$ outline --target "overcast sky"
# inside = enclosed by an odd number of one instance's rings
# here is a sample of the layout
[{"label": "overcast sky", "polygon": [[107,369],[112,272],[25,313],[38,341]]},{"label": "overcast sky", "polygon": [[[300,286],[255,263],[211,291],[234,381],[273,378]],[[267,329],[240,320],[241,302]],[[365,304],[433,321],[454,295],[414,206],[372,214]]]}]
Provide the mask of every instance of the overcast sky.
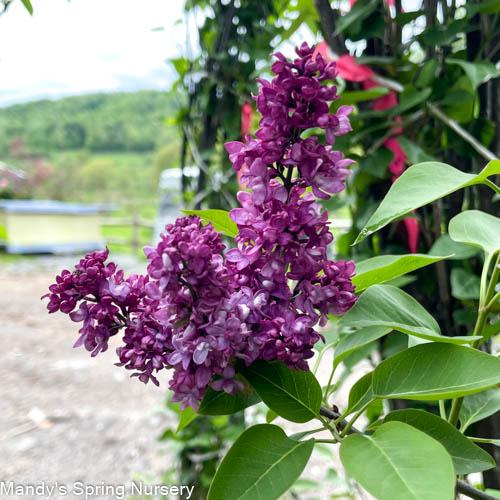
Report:
[{"label": "overcast sky", "polygon": [[[175,73],[165,59],[185,54],[187,39],[192,47],[197,46],[195,21],[191,18],[189,28],[182,18],[183,0],[32,0],[35,14],[31,17],[19,0],[14,0],[7,12],[0,17],[0,106],[42,98],[54,98],[68,95],[100,91],[131,91],[141,89],[155,89],[168,90],[175,77]],[[292,52],[293,43],[299,44],[306,39],[310,43],[316,41],[307,28],[300,30],[283,49],[285,53]],[[421,0],[402,0],[406,10],[418,8]],[[163,31],[152,31],[159,27],[163,27]]]},{"label": "overcast sky", "polygon": [[[175,25],[175,21],[181,18],[183,1],[179,0],[81,0],[31,0],[35,11],[32,18],[19,0],[15,0],[7,12],[0,17],[0,105],[46,97],[53,97],[93,91],[135,90],[143,88],[168,89],[175,76],[165,59],[179,55],[184,49],[186,38],[186,26],[182,23]],[[166,27],[163,31],[151,31],[158,26]]]}]

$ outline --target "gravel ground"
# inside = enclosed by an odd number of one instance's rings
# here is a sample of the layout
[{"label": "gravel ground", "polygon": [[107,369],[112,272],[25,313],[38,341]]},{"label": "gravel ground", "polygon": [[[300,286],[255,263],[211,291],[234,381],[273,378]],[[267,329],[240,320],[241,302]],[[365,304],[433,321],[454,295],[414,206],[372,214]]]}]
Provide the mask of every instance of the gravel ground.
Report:
[{"label": "gravel ground", "polygon": [[[83,348],[71,349],[77,337],[77,327],[67,316],[60,314],[48,315],[40,298],[54,279],[55,273],[64,267],[71,268],[76,257],[43,257],[23,260],[0,268],[0,333],[3,344],[0,357],[0,480],[17,484],[49,484],[66,485],[70,490],[76,481],[86,485],[129,484],[133,478],[152,477],[153,484],[158,484],[160,475],[172,465],[172,457],[157,438],[165,427],[175,425],[170,414],[163,411],[166,381],[164,377],[161,388],[130,380],[126,371],[115,366],[115,346],[93,359]],[[333,492],[345,491],[342,482],[325,482],[325,471],[329,466],[341,471],[336,450],[333,457],[325,454],[323,450],[315,450],[303,476],[318,481],[322,487],[318,490],[300,494],[300,499],[328,499]],[[145,264],[123,259],[117,263],[129,271],[140,272]],[[284,427],[288,434],[306,429],[278,418],[275,423]],[[345,386],[350,387],[369,367],[362,364]],[[51,499],[85,498],[74,491],[68,495],[52,494]],[[91,500],[118,498],[110,494],[93,492]],[[341,391],[336,402],[342,408],[347,404],[347,393]],[[327,372],[318,374],[321,382],[326,384]],[[327,354],[321,366],[332,366]],[[356,499],[370,498],[358,491]],[[249,421],[256,421],[251,408]],[[19,496],[2,496],[0,491],[0,498],[19,498]],[[44,498],[36,495],[22,498]]]},{"label": "gravel ground", "polygon": [[[76,325],[66,316],[58,314],[48,316],[41,298],[54,278],[54,271],[61,268],[67,261],[74,262],[75,258],[45,258],[20,262],[14,266],[0,268],[0,336],[3,347],[0,354],[0,481],[13,481],[17,484],[55,483],[71,485],[78,480],[86,484],[122,484],[130,482],[137,474],[159,475],[168,468],[171,459],[163,453],[163,446],[156,438],[166,426],[173,423],[163,409],[165,389],[129,380],[128,373],[114,366],[115,358],[114,347],[92,359],[84,349],[71,349],[77,337]],[[59,496],[54,494],[51,498],[73,498],[77,495]],[[98,495],[91,498],[113,498],[107,495]],[[0,498],[20,498],[6,496]]]}]

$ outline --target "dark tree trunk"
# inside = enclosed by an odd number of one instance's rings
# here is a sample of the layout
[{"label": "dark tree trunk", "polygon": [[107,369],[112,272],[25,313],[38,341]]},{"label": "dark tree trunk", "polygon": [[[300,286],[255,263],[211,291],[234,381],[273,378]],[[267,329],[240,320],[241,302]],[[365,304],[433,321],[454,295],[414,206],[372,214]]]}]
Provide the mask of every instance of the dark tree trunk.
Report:
[{"label": "dark tree trunk", "polygon": [[[210,90],[208,106],[206,111],[203,129],[200,141],[199,149],[201,154],[213,148],[216,142],[217,132],[220,124],[218,119],[219,113],[217,107],[223,105],[222,100],[217,98],[217,84],[213,84]],[[214,45],[214,54],[219,54],[227,50],[227,46],[231,28],[232,28],[232,20],[235,14],[235,9],[234,0],[226,6],[221,23],[221,27]],[[206,65],[206,71],[208,75],[215,74],[217,81],[217,76],[220,72],[219,65],[214,58],[208,58]],[[197,188],[197,194],[201,193],[206,188],[207,177],[206,172],[200,169]],[[195,208],[199,210],[202,199],[200,200]],[[204,162],[208,167],[208,160]]]}]

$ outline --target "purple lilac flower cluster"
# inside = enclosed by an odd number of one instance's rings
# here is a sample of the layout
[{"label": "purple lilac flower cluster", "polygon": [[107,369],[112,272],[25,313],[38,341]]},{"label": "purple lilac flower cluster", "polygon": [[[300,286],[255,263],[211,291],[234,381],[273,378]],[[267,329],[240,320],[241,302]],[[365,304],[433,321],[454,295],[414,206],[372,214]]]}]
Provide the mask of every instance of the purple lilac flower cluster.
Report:
[{"label": "purple lilac flower cluster", "polygon": [[[210,224],[203,226],[198,216],[184,217],[167,226],[156,248],[144,248],[149,262],[146,276],[133,275],[126,279],[113,263],[106,263],[108,251],[93,252],[82,259],[73,272],[64,270],[50,288],[48,310],[68,313],[73,321],[84,322],[76,345],[83,345],[94,355],[107,349],[109,338],[124,329],[123,345],[117,348],[119,363],[144,382],[158,383],[155,373],[164,368],[174,369],[169,385],[174,393],[173,400],[196,409],[208,386],[231,393],[244,389],[241,380],[235,376],[235,361],[239,359],[249,365],[256,360],[282,360],[291,368],[309,369],[306,360],[313,355],[312,347],[321,337],[314,327],[326,325],[328,314],[343,315],[354,303],[356,298],[351,280],[355,270],[352,262],[327,260],[327,247],[333,239],[328,227],[328,215],[315,200],[315,196],[325,199],[344,189],[351,161],[331,149],[335,136],[349,132],[349,106],[341,106],[336,114],[329,113],[328,103],[336,99],[336,88],[322,83],[335,77],[335,64],[325,63],[320,55],[313,57],[314,49],[303,44],[295,61],[289,62],[279,53],[273,67],[276,77],[270,82],[262,80],[256,102],[262,117],[255,139],[247,137],[246,143],[235,142],[226,144],[234,169],[242,171],[244,180],[251,191],[237,193],[241,208],[233,209],[229,215],[239,228],[235,247],[226,252],[220,236]],[[302,138],[302,131],[316,127],[325,129],[328,146],[321,144],[315,136]]]},{"label": "purple lilac flower cluster", "polygon": [[[50,292],[41,298],[50,298],[47,307],[50,313],[58,311],[68,314],[74,322],[83,322],[83,327],[79,330],[80,336],[74,347],[83,346],[95,356],[99,353],[107,350],[109,338],[117,333],[120,329],[126,325],[126,318],[132,313],[139,309],[144,292],[144,287],[148,281],[147,277],[132,275],[128,278],[124,279],[123,271],[118,271],[114,263],[105,264],[109,254],[107,249],[86,255],[75,268],[73,272],[64,269],[56,279],[56,283],[49,287]],[[78,303],[80,308],[74,310]]]},{"label": "purple lilac flower cluster", "polygon": [[[276,76],[271,82],[263,80],[256,101],[262,115],[255,139],[248,137],[246,143],[234,142],[225,144],[234,169],[242,172],[242,179],[252,191],[237,194],[241,207],[230,211],[230,217],[238,226],[237,247],[227,252],[226,261],[236,282],[266,296],[266,304],[261,308],[259,321],[254,326],[255,335],[263,345],[261,357],[267,360],[283,360],[290,366],[308,369],[305,360],[313,356],[312,347],[321,337],[313,328],[316,324],[325,326],[328,314],[342,315],[351,308],[356,299],[351,281],[354,271],[353,262],[332,262],[327,259],[326,248],[333,238],[328,228],[328,215],[315,200],[314,195],[324,200],[345,188],[345,182],[351,172],[346,168],[354,163],[328,145],[320,144],[316,136],[301,138],[303,130],[318,127],[326,129],[326,142],[333,144],[336,137],[352,130],[347,116],[353,109],[349,106],[341,106],[335,114],[329,112],[328,102],[337,99],[336,88],[321,83],[335,77],[335,63],[326,63],[320,54],[314,57],[314,48],[304,44],[296,51],[299,57],[290,63],[282,54],[276,54],[277,60],[271,67]],[[313,194],[305,192],[311,186]]]},{"label": "purple lilac flower cluster", "polygon": [[[220,236],[211,225],[202,226],[199,216],[191,216],[179,219],[172,225],[167,225],[165,233],[156,248],[146,248],[145,253],[149,261],[148,274],[151,280],[146,286],[147,297],[157,302],[155,317],[158,323],[164,325],[169,331],[163,364],[175,370],[169,386],[174,392],[173,401],[181,401],[196,408],[213,376],[221,376],[212,386],[233,393],[242,388],[241,382],[233,381],[234,369],[231,363],[244,348],[246,329],[244,322],[244,310],[240,303],[231,303],[231,279],[221,254],[225,248]],[[141,327],[135,329],[135,335],[142,337]],[[120,351],[120,357],[127,356],[126,349]]]},{"label": "purple lilac flower cluster", "polygon": [[[351,172],[346,168],[355,162],[343,158],[339,151],[333,151],[331,146],[335,141],[335,136],[344,134],[352,130],[348,118],[353,108],[349,106],[341,106],[336,113],[330,113],[328,103],[337,99],[336,87],[322,84],[325,80],[333,79],[336,75],[335,62],[326,63],[319,53],[314,57],[314,48],[304,44],[295,50],[300,57],[290,62],[280,53],[275,55],[278,60],[272,66],[275,77],[272,81],[258,80],[261,85],[259,93],[256,97],[257,107],[262,115],[255,139],[248,136],[246,145],[236,141],[225,144],[234,169],[243,173],[242,179],[252,191],[253,200],[259,205],[270,198],[270,179],[277,176],[287,180],[295,167],[298,171],[296,182],[304,186],[311,186],[314,194],[319,198],[326,199],[345,188],[345,182]],[[327,145],[320,144],[316,136],[300,138],[302,131],[315,127],[325,128]]]}]

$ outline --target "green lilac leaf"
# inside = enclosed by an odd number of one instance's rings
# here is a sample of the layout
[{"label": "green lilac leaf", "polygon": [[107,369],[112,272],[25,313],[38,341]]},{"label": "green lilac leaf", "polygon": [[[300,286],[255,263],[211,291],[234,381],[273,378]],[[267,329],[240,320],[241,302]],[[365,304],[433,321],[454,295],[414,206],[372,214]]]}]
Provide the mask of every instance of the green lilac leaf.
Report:
[{"label": "green lilac leaf", "polygon": [[383,283],[418,269],[439,261],[450,257],[450,255],[434,256],[422,254],[409,254],[405,255],[381,255],[356,263],[356,274],[351,281],[356,287],[356,292],[358,293],[366,289],[372,285]]},{"label": "green lilac leaf", "polygon": [[423,162],[436,161],[434,157],[424,151],[421,146],[411,141],[403,136],[398,137],[398,141],[401,147],[408,158],[410,163],[415,164]]},{"label": "green lilac leaf", "polygon": [[270,423],[274,421],[278,416],[278,414],[272,410],[270,409],[269,409],[266,414],[266,423]]},{"label": "green lilac leaf", "polygon": [[457,242],[462,243],[481,248],[487,254],[493,254],[500,250],[500,219],[494,216],[478,210],[467,210],[452,218],[449,224],[449,232],[451,239]]},{"label": "green lilac leaf", "polygon": [[473,16],[479,12],[485,14],[492,14],[497,13],[500,9],[500,0],[485,0],[480,3],[473,3],[469,2],[464,5],[467,10],[469,16]]},{"label": "green lilac leaf", "polygon": [[266,405],[282,417],[293,422],[301,423],[306,422],[316,417],[319,413],[322,396],[321,387],[312,372],[287,367],[283,362],[276,362],[256,361],[249,366],[242,368],[242,373],[249,382]]},{"label": "green lilac leaf", "polygon": [[350,26],[357,21],[364,19],[370,15],[376,8],[377,4],[377,0],[369,0],[364,2],[360,2],[359,4],[354,4],[352,9],[344,15],[338,18],[336,25],[336,29],[333,36],[335,36],[344,31]]},{"label": "green lilac leaf", "polygon": [[488,354],[469,347],[435,342],[415,346],[405,350],[383,361],[375,369],[372,382],[374,395],[381,398],[398,398],[418,400],[434,400],[455,398],[475,393],[494,386],[500,382],[500,358]]},{"label": "green lilac leaf", "polygon": [[197,413],[189,406],[180,412],[180,416],[178,426],[176,430],[176,433],[180,432],[180,431],[186,427],[197,417]]},{"label": "green lilac leaf", "polygon": [[26,9],[29,13],[31,15],[33,15],[33,7],[30,0],[21,0]]},{"label": "green lilac leaf", "polygon": [[369,326],[345,335],[337,344],[334,351],[334,368],[348,356],[355,351],[364,346],[388,334],[393,329],[379,326]]},{"label": "green lilac leaf", "polygon": [[491,389],[465,397],[461,408],[459,417],[461,424],[461,431],[463,432],[472,424],[488,417],[500,411],[500,389],[496,387]]},{"label": "green lilac leaf", "polygon": [[378,98],[388,94],[390,90],[385,87],[374,87],[368,90],[356,91],[344,91],[341,95],[341,101],[343,105],[352,104],[364,101]]},{"label": "green lilac leaf", "polygon": [[500,69],[497,69],[494,64],[486,61],[471,62],[463,60],[451,58],[447,58],[446,63],[460,66],[468,77],[474,89],[476,88],[490,79],[500,77]]},{"label": "green lilac leaf", "polygon": [[495,463],[492,457],[485,451],[471,441],[445,420],[438,416],[422,410],[414,409],[392,411],[385,417],[384,422],[395,421],[403,422],[416,428],[433,438],[444,446],[450,455],[454,464],[455,472],[458,475],[484,471],[495,467]]},{"label": "green lilac leaf", "polygon": [[282,429],[272,424],[262,424],[251,427],[243,432],[230,449],[219,466],[210,487],[207,500],[274,500],[278,498],[290,488],[299,477],[308,462],[314,446],[314,440],[302,441],[296,441],[288,438]]},{"label": "green lilac leaf", "polygon": [[[243,391],[239,391],[235,394],[229,394],[224,391],[216,391],[209,387],[207,389],[199,407],[198,413],[202,415],[228,415],[236,413],[246,408],[254,405],[260,402],[260,399],[253,389],[246,383]],[[236,378],[241,377],[238,374]]]},{"label": "green lilac leaf", "polygon": [[363,292],[353,307],[341,319],[338,324],[339,328],[346,327],[361,328],[371,326],[381,326],[393,329],[409,335],[413,335],[428,340],[446,343],[466,343],[474,340],[474,337],[448,337],[441,335],[440,327],[434,318],[411,296],[399,288],[389,285],[374,285]]},{"label": "green lilac leaf", "polygon": [[436,256],[441,255],[449,255],[448,259],[453,260],[464,260],[473,257],[479,253],[479,249],[463,243],[453,241],[448,234],[444,234],[435,242],[429,251],[428,255]]},{"label": "green lilac leaf", "polygon": [[479,299],[480,291],[480,279],[478,276],[463,268],[453,268],[450,275],[451,292],[452,296],[460,300]]},{"label": "green lilac leaf", "polygon": [[415,165],[409,168],[394,182],[389,191],[356,239],[354,244],[358,243],[371,234],[385,226],[394,220],[405,215],[418,208],[463,188],[484,182],[491,175],[500,174],[500,160],[493,160],[477,175],[464,173],[447,164],[436,162],[426,162]]},{"label": "green lilac leaf", "polygon": [[431,437],[409,425],[399,422],[389,422],[383,424],[372,436],[353,434],[342,441],[340,449],[340,458],[349,475],[362,485],[368,492],[379,500],[393,500],[397,499],[414,500],[454,500],[455,475],[451,458],[443,446]]},{"label": "green lilac leaf", "polygon": [[359,379],[352,387],[349,393],[348,403],[348,407],[344,414],[350,414],[359,411],[366,405],[374,400],[372,385],[373,372],[370,372]]},{"label": "green lilac leaf", "polygon": [[227,236],[234,238],[238,233],[237,225],[231,220],[227,211],[215,209],[210,209],[206,210],[182,210],[183,213],[187,215],[197,215],[208,223],[211,223],[216,231],[221,232]]}]

